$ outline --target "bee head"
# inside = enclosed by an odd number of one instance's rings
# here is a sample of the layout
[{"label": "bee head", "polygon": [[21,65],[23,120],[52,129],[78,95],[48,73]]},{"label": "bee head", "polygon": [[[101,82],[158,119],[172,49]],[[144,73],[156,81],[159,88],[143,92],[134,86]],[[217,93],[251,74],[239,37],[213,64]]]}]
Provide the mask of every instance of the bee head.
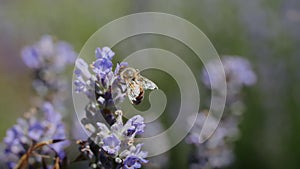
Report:
[{"label": "bee head", "polygon": [[137,73],[138,73],[136,69],[129,67],[125,68],[121,73],[120,76],[123,80],[127,80],[135,78]]}]

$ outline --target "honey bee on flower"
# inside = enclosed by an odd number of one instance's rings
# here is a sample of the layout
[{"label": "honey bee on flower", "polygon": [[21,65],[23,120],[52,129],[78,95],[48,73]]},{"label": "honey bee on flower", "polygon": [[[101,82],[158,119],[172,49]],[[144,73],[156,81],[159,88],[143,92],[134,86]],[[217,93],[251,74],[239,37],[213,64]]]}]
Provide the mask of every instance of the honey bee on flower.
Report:
[{"label": "honey bee on flower", "polygon": [[126,67],[120,70],[120,78],[126,83],[127,91],[127,95],[132,104],[134,104],[136,105],[140,103],[144,97],[145,90],[149,89],[151,90],[158,89],[157,85],[153,82],[150,80],[146,78],[141,75],[140,74],[139,70],[135,69],[131,67]]}]

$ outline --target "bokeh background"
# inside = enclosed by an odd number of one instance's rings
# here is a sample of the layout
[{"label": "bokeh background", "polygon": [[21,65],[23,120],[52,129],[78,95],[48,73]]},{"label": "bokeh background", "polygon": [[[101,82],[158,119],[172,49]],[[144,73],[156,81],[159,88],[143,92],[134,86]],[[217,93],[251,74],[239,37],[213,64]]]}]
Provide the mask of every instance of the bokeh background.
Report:
[{"label": "bokeh background", "polygon": [[[237,160],[227,168],[291,169],[297,169],[300,165],[300,103],[300,73],[298,69],[300,64],[300,0],[192,0],[188,1],[180,0],[151,0],[147,1],[135,0],[130,1],[106,0],[66,0],[62,1],[56,0],[29,0],[25,1],[11,0],[0,0],[0,110],[1,115],[0,128],[0,138],[4,138],[6,129],[14,124],[17,118],[30,107],[32,94],[29,69],[21,62],[20,51],[23,46],[32,44],[45,34],[53,35],[72,44],[78,52],[90,36],[103,25],[122,16],[138,12],[162,12],[176,15],[190,21],[201,29],[208,37],[220,55],[239,55],[248,59],[252,64],[258,79],[257,83],[254,87],[248,88],[243,93],[246,109],[240,128],[242,133],[240,140],[236,142],[235,152]],[[133,37],[123,41],[114,48],[119,57],[127,55],[137,50],[150,47],[164,48],[178,54],[188,62],[193,63],[188,57],[193,53],[180,43],[166,37],[157,37],[153,35],[146,35]],[[181,143],[170,152],[170,168],[187,168],[187,160],[188,150],[185,144]],[[171,93],[178,86],[172,84],[167,92]],[[160,84],[168,86],[169,80],[163,80]],[[174,100],[174,106],[169,107],[170,111],[177,108]],[[194,70],[199,72],[200,81],[201,66]],[[166,115],[164,122],[169,123]]]}]

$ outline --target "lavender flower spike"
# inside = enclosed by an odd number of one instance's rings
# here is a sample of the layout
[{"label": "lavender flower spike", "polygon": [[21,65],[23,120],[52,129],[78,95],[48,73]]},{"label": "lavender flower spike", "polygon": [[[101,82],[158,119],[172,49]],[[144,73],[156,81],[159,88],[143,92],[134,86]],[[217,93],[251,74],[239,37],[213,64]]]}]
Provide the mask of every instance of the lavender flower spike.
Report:
[{"label": "lavender flower spike", "polygon": [[[76,79],[74,83],[76,92],[85,94],[88,98],[89,102],[85,109],[86,117],[81,120],[82,124],[87,128],[91,136],[87,141],[79,141],[81,153],[88,159],[89,159],[92,167],[96,169],[112,169],[110,168],[125,169],[130,168],[132,169],[141,168],[142,164],[148,162],[145,158],[147,157],[147,153],[141,150],[142,144],[135,145],[135,137],[144,132],[145,125],[143,116],[137,115],[127,120],[127,122],[123,123],[122,111],[118,109],[117,104],[123,101],[126,94],[127,85],[121,81],[120,73],[124,68],[128,67],[128,64],[124,62],[117,64],[115,70],[111,69],[113,68],[112,59],[115,54],[111,49],[107,47],[97,48],[95,52],[96,56],[96,60],[90,66],[91,72],[87,63],[83,59],[77,58],[75,74]],[[109,126],[101,122],[101,114],[109,125]]]}]

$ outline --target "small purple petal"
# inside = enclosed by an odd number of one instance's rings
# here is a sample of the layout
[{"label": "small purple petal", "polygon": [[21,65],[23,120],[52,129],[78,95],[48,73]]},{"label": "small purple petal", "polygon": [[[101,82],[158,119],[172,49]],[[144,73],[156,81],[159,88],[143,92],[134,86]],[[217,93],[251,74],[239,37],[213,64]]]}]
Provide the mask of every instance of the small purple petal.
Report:
[{"label": "small purple petal", "polygon": [[109,154],[115,155],[116,154],[117,154],[120,148],[121,142],[114,134],[111,135],[103,139],[103,142],[104,144],[102,148]]},{"label": "small purple petal", "polygon": [[105,78],[104,76],[109,73],[112,69],[113,64],[112,63],[109,59],[100,58],[102,59],[97,59],[93,64],[93,70],[96,74],[100,75],[101,78]]},{"label": "small purple petal", "polygon": [[112,60],[112,59],[115,54],[109,47],[104,47],[101,49],[102,48],[97,48],[95,52],[96,58],[99,59],[103,58],[106,59]]},{"label": "small purple petal", "polygon": [[25,64],[30,68],[36,69],[42,66],[41,63],[42,65],[41,61],[42,62],[40,55],[39,55],[37,50],[33,47],[27,47],[22,50],[22,58]]}]

